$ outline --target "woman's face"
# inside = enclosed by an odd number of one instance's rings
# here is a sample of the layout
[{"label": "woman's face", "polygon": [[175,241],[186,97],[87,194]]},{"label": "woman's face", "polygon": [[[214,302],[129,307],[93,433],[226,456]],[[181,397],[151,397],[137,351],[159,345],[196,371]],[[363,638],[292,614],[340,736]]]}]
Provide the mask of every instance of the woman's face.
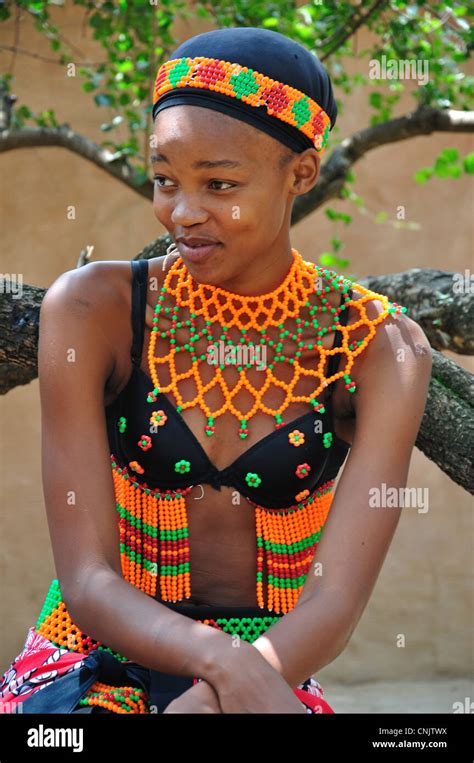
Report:
[{"label": "woman's face", "polygon": [[[292,156],[282,167],[279,162],[280,157],[289,151],[282,144],[260,130],[220,112],[200,107],[180,105],[164,109],[155,119],[152,167],[155,178],[153,209],[156,217],[172,236],[183,259],[195,280],[219,285],[230,290],[239,284],[251,284],[253,279],[290,259],[289,231],[292,203],[296,195],[306,193],[316,182],[319,169],[319,158],[314,148]],[[220,243],[199,260],[188,253],[179,240],[181,236],[210,238]]]}]

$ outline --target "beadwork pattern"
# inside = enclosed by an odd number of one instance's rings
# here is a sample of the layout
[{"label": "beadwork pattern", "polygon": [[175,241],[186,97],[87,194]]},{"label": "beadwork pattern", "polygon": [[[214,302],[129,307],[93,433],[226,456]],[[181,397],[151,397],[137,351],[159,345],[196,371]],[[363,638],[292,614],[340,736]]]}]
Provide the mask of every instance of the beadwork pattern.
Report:
[{"label": "beadwork pattern", "polygon": [[[107,651],[121,662],[130,662],[126,657],[84,634],[72,621],[63,600],[58,580],[54,578],[51,583],[35,626],[35,631],[45,637],[54,645],[86,656],[96,649]],[[117,714],[130,713],[144,714],[150,712],[149,698],[146,691],[139,687],[114,686],[96,680],[79,702],[80,706],[94,705],[103,707]],[[252,643],[277,621],[281,615],[253,617],[220,617],[213,619],[203,618],[196,621],[221,630],[228,634]]]},{"label": "beadwork pattern", "polygon": [[112,712],[120,714],[128,713],[145,714],[150,712],[149,703],[147,693],[144,689],[137,687],[119,687],[96,681],[79,702],[79,706],[86,706],[90,705],[103,707]]},{"label": "beadwork pattern", "polygon": [[[317,412],[325,412],[324,406],[316,400],[319,393],[332,382],[343,376],[346,388],[350,393],[356,391],[356,385],[349,375],[355,361],[376,334],[376,326],[392,313],[406,312],[406,308],[358,284],[356,289],[362,293],[361,299],[350,299],[347,293],[353,284],[348,278],[304,260],[296,249],[292,248],[293,263],[281,285],[270,293],[249,297],[235,294],[216,286],[194,281],[180,255],[176,258],[167,273],[156,304],[148,352],[148,368],[155,388],[147,395],[148,402],[158,393],[174,392],[177,412],[198,405],[207,417],[206,434],[210,436],[215,432],[216,420],[228,410],[240,421],[239,437],[247,437],[249,420],[259,411],[274,417],[276,429],[281,426],[283,412],[293,402],[309,402]],[[205,384],[201,379],[200,366],[207,361],[207,354],[196,355],[195,344],[202,337],[206,337],[212,346],[224,340],[227,346],[235,346],[228,334],[230,328],[237,327],[241,334],[240,343],[256,344],[248,336],[251,329],[260,334],[260,343],[275,345],[266,332],[271,326],[278,328],[280,341],[275,346],[276,355],[261,373],[265,375],[265,382],[256,390],[249,380],[243,365],[237,366],[239,380],[230,391],[222,371],[224,366],[216,366],[212,380]],[[346,367],[327,379],[324,374],[328,357],[337,353],[346,354]],[[284,323],[289,318],[295,318],[297,329],[291,337],[296,346],[295,352],[286,356],[281,354],[282,342],[290,333]],[[316,387],[310,395],[295,395],[293,391],[301,377],[316,377]],[[318,347],[319,361],[311,370],[302,367],[299,360],[303,350]],[[278,408],[271,408],[262,402],[271,387],[285,392],[285,398]],[[324,349],[322,339],[327,331],[342,331],[341,348]],[[306,343],[301,340],[303,328],[311,323],[298,316],[303,307],[308,309],[315,335],[314,341]],[[243,412],[233,402],[241,390],[246,390],[256,400],[249,411]],[[214,388],[222,391],[225,401],[218,410],[210,410],[205,395]],[[277,362],[287,362],[293,369],[293,377],[288,383],[274,375],[273,370]],[[352,305],[359,313],[359,319],[349,325],[339,323],[339,314]],[[178,384],[190,378],[197,392],[193,399],[184,401]],[[365,304],[375,298],[379,299],[384,308],[375,319],[368,319]],[[188,371],[177,373],[176,354],[188,351],[191,360]],[[329,291],[341,291],[344,301],[340,307],[332,307],[323,294]],[[330,328],[318,326],[317,312],[328,312],[334,316]],[[363,325],[367,327],[367,337],[357,342],[350,343],[350,334]],[[157,335],[168,339],[168,353],[156,356]],[[165,363],[171,380],[167,386],[160,383],[157,368]],[[163,313],[171,317],[171,328],[165,331],[160,329],[160,317]],[[189,333],[187,340],[180,344],[175,336],[178,328]],[[321,297],[321,306],[311,304],[310,297],[314,292]],[[172,309],[163,305],[166,294],[171,295],[174,305]],[[203,319],[205,324],[201,331],[197,329],[197,319]],[[221,340],[213,336],[211,330],[215,325]],[[190,319],[181,316],[180,311],[189,310]],[[317,286],[327,280],[331,283],[323,289]],[[329,447],[330,439],[326,437],[325,446]]]},{"label": "beadwork pattern", "polygon": [[[286,512],[272,511],[255,506],[257,545],[257,605],[281,613],[286,613],[292,610],[296,604],[305,582],[333,500],[332,488],[335,481],[329,481],[320,487],[298,508]],[[264,594],[263,569],[267,570],[266,596]]]},{"label": "beadwork pattern", "polygon": [[[53,578],[47,593],[39,616],[35,626],[36,630],[56,646],[63,647],[86,656],[96,649],[107,651],[119,660],[126,662],[128,659],[119,653],[105,646],[99,641],[87,637],[80,629],[73,625],[68,615],[58,580]],[[276,612],[273,616],[241,617],[220,617],[213,619],[200,619],[196,621],[218,627],[225,632],[231,635],[236,636],[251,643],[256,639],[282,616]]]},{"label": "beadwork pattern", "polygon": [[[128,471],[112,461],[119,524],[122,573],[127,581],[154,598],[159,584],[160,598],[165,601],[177,602],[191,597],[189,532],[185,494],[192,490],[192,485],[181,492],[171,491],[165,493],[145,487],[130,477]],[[309,563],[316,550],[318,540],[332,501],[332,487],[335,481],[331,480],[314,490],[311,496],[307,490],[302,493],[300,501],[285,510],[266,510],[249,500],[256,510],[255,518],[257,554],[256,591],[257,605],[280,614],[286,613],[295,605],[309,568]],[[249,473],[249,485],[254,480],[258,486],[259,475]],[[264,592],[264,571],[268,573],[267,587]],[[281,570],[286,574],[276,574]]]},{"label": "beadwork pattern", "polygon": [[218,92],[240,100],[254,107],[264,107],[268,114],[298,129],[311,140],[316,150],[322,154],[326,145],[330,129],[330,118],[317,102],[301,91],[289,85],[273,79],[253,69],[240,64],[202,56],[200,57],[184,57],[170,60],[162,64],[158,70],[154,86],[153,107],[165,93],[175,88],[190,87]]}]

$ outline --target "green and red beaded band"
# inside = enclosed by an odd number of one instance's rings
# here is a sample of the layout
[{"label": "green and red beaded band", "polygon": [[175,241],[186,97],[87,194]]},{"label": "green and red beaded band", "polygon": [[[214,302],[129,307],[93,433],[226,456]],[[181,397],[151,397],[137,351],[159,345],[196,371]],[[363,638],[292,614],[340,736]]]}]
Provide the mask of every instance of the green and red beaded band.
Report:
[{"label": "green and red beaded band", "polygon": [[317,102],[301,91],[295,88],[240,64],[207,57],[182,58],[169,60],[161,65],[156,76],[153,98],[153,106],[158,102],[161,96],[172,89],[184,87],[193,87],[215,91],[240,100],[255,107],[264,106],[268,114],[296,128],[309,138],[318,152],[322,154],[327,141],[330,129],[330,118]]}]

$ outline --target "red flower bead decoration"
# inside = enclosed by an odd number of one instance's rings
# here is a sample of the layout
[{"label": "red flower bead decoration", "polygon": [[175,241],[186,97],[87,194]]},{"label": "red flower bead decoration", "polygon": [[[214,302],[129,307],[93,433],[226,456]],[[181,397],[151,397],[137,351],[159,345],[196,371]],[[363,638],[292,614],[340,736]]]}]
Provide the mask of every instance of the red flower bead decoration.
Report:
[{"label": "red flower bead decoration", "polygon": [[149,450],[152,446],[152,441],[150,436],[146,435],[142,435],[139,441],[138,442],[138,446],[144,451],[145,451]]},{"label": "red flower bead decoration", "polygon": [[295,428],[288,436],[289,442],[296,447],[298,447],[303,444],[305,440],[304,433],[296,429]]},{"label": "red flower bead decoration", "polygon": [[310,464],[304,463],[299,465],[298,466],[296,470],[296,474],[299,478],[303,478],[307,476],[311,470]]}]

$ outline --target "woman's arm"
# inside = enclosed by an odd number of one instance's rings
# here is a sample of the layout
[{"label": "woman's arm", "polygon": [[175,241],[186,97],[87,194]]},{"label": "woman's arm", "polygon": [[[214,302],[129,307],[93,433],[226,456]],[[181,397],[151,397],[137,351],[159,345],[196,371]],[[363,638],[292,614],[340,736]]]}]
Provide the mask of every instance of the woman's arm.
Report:
[{"label": "woman's arm", "polygon": [[355,393],[356,427],[354,441],[336,491],[331,509],[304,587],[296,606],[252,644],[284,678],[293,687],[335,659],[345,648],[368,602],[400,518],[402,504],[396,500],[396,507],[379,506],[373,497],[385,490],[405,488],[411,456],[425,407],[431,372],[432,360],[429,342],[419,325],[404,316],[399,319],[391,318],[382,325],[366,351],[363,365],[356,379],[358,387]]},{"label": "woman's arm", "polygon": [[119,551],[119,533],[104,410],[104,387],[113,370],[117,354],[114,350],[118,332],[113,333],[113,320],[123,307],[112,264],[100,261],[65,273],[57,279],[48,291],[41,306],[38,362],[42,420],[42,471],[44,496],[56,570],[64,600],[75,624],[86,633],[143,666],[178,675],[203,677],[212,682],[221,664],[219,654],[223,649],[228,655],[230,636],[172,611],[123,579]]}]

